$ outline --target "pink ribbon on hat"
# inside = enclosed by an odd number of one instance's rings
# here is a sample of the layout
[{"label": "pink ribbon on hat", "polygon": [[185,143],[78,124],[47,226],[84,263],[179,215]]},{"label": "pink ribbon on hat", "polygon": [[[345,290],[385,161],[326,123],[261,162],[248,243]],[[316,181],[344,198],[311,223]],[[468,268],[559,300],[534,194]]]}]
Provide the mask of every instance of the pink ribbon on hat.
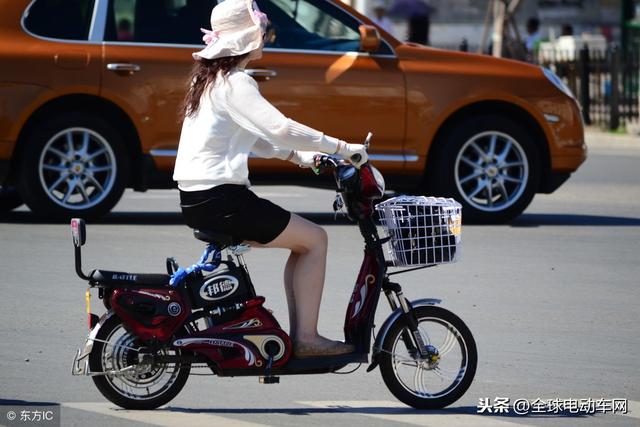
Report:
[{"label": "pink ribbon on hat", "polygon": [[204,33],[203,40],[207,45],[211,45],[213,43],[219,38],[219,32],[214,30],[208,30],[203,28],[199,29]]},{"label": "pink ribbon on hat", "polygon": [[269,21],[267,15],[260,10],[256,2],[254,0],[253,5],[253,16],[259,21],[261,29],[263,33],[266,32],[267,27]]},{"label": "pink ribbon on hat", "polygon": [[258,10],[254,10],[253,13],[254,17],[259,21],[260,25],[261,28],[263,32],[267,30],[266,29],[268,25],[268,18],[266,14]]}]

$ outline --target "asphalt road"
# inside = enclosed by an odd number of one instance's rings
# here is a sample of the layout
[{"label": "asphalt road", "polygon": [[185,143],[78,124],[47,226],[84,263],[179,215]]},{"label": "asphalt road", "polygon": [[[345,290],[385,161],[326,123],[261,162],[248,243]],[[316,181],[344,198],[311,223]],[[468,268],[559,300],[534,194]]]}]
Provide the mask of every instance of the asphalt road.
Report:
[{"label": "asphalt road", "polygon": [[[589,161],[554,195],[538,195],[528,210],[509,226],[464,226],[461,262],[403,276],[401,282],[409,298],[437,297],[443,299],[443,305],[463,318],[474,334],[480,352],[476,379],[463,398],[445,410],[425,414],[403,406],[387,391],[378,371],[366,374],[363,368],[353,374],[282,377],[280,385],[260,385],[256,378],[191,377],[182,392],[167,408],[150,413],[117,410],[100,395],[89,378],[70,376],[70,367],[75,350],[85,339],[84,283],[75,276],[69,231],[67,225],[35,223],[24,208],[0,219],[0,425],[10,404],[62,404],[62,425],[266,425],[289,426],[312,425],[388,426],[398,425],[577,426],[640,426],[640,335],[638,325],[640,321],[640,145],[606,143],[591,135]],[[176,191],[155,191],[146,193],[127,193],[115,211],[101,222],[89,224],[84,259],[86,268],[100,267],[136,272],[163,272],[164,258],[173,254],[183,264],[195,262],[203,247],[180,221]],[[344,221],[334,222],[330,209],[333,192],[295,187],[257,187],[256,192],[322,224],[330,236],[329,265],[320,322],[320,332],[340,339],[344,313],[361,258],[361,240],[356,229]],[[628,414],[573,415],[568,411],[517,416],[511,411],[507,414],[476,414],[480,398],[520,399],[627,399]],[[246,256],[257,288],[285,326],[287,316],[281,277],[286,252],[256,249]],[[381,299],[377,324],[381,323],[390,311]]]}]

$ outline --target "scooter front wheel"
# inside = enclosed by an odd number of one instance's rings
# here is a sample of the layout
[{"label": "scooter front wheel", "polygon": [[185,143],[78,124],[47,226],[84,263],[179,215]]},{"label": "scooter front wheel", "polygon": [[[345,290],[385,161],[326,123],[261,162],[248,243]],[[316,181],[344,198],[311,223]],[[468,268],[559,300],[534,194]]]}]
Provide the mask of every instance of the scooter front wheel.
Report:
[{"label": "scooter front wheel", "polygon": [[470,331],[461,319],[446,309],[434,306],[421,306],[413,309],[418,324],[418,328],[427,354],[422,356],[417,352],[413,343],[405,343],[403,339],[411,337],[402,316],[392,324],[382,346],[380,357],[380,369],[384,382],[395,397],[407,405],[420,409],[440,409],[452,404],[464,394],[471,384],[475,374],[477,363],[477,351],[474,339]]},{"label": "scooter front wheel", "polygon": [[[90,370],[95,373],[101,372],[106,374],[91,377],[96,386],[103,396],[113,403],[125,409],[140,409],[145,410],[154,409],[171,401],[183,388],[188,378],[190,371],[190,365],[186,364],[145,362],[140,359],[138,350],[142,345],[139,339],[125,329],[120,319],[114,315],[103,324],[96,337],[89,359]],[[158,351],[159,355],[168,356],[179,355],[178,350],[168,349]]]}]

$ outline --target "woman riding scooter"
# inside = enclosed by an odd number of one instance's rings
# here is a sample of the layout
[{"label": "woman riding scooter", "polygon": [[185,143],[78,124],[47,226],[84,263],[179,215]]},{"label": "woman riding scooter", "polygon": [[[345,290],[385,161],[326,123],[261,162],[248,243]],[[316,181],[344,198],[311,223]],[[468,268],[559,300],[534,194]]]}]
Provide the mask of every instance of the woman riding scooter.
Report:
[{"label": "woman riding scooter", "polygon": [[211,16],[211,30],[203,30],[206,48],[193,54],[195,61],[184,105],[184,119],[173,179],[178,182],[182,211],[188,225],[193,228],[214,230],[232,236],[236,243],[245,242],[254,247],[290,249],[291,253],[285,265],[284,280],[290,319],[290,335],[294,343],[294,353],[298,358],[342,354],[354,351],[353,346],[321,337],[316,330],[326,268],[327,234],[321,227],[255,195],[249,188],[247,161],[250,153],[263,157],[290,161],[302,167],[315,167],[316,155],[320,152],[358,160],[356,166],[368,161],[364,145],[347,143],[287,118],[261,95],[256,82],[243,71],[247,63],[261,58],[268,20],[252,0],[227,0],[214,7]]}]

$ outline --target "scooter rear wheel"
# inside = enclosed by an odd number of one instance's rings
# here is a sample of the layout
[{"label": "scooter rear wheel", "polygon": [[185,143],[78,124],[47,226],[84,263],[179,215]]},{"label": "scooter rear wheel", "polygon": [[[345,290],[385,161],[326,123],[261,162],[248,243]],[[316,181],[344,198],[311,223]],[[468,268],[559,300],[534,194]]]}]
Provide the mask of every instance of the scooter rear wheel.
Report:
[{"label": "scooter rear wheel", "polygon": [[[395,397],[407,405],[420,409],[441,409],[453,403],[463,395],[472,383],[477,365],[477,349],[472,334],[462,320],[448,310],[434,306],[422,306],[414,308],[420,334],[430,353],[429,357],[422,358],[414,351],[410,351],[403,341],[407,330],[404,320],[400,317],[391,326],[382,346],[380,357],[380,369],[384,382]],[[409,348],[416,348],[410,344]]]},{"label": "scooter rear wheel", "polygon": [[[122,408],[144,410],[154,409],[170,402],[183,388],[188,378],[190,371],[190,364],[151,363],[144,365],[139,363],[137,349],[143,345],[137,338],[125,329],[120,319],[114,315],[105,322],[98,332],[89,359],[90,368],[92,372],[120,371],[121,373],[108,375],[94,376],[92,378],[96,386],[105,398]],[[159,351],[164,355],[180,355],[179,350],[168,349]]]}]

